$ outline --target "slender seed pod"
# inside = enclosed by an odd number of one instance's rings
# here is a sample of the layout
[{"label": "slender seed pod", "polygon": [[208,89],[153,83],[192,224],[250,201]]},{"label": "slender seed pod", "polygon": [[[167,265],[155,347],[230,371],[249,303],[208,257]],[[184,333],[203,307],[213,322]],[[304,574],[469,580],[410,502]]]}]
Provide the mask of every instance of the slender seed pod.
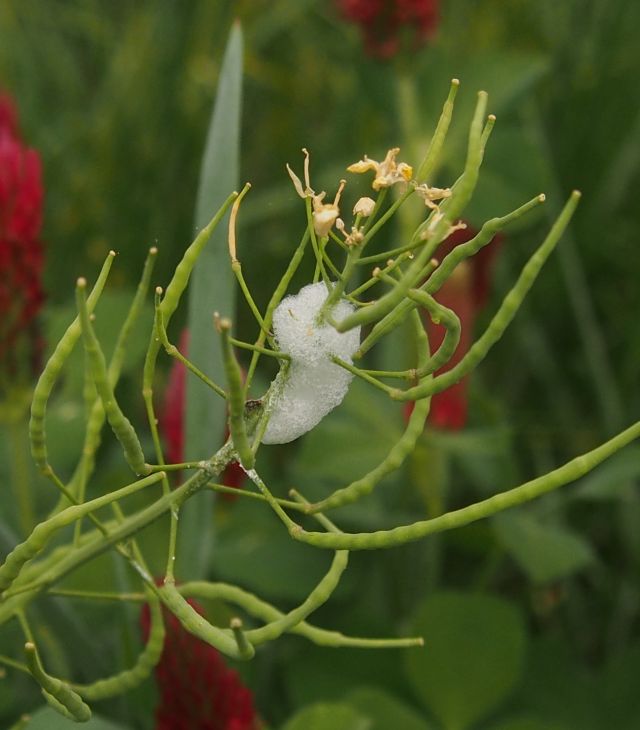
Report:
[{"label": "slender seed pod", "polygon": [[[207,477],[196,475],[181,486],[168,494],[164,495],[147,507],[120,522],[109,523],[109,530],[106,534],[95,530],[86,534],[86,542],[73,549],[69,549],[55,562],[47,563],[47,569],[40,572],[33,582],[33,587],[21,586],[21,590],[30,591],[34,594],[41,592],[78,568],[104,552],[111,547],[129,539],[173,508],[179,507],[182,502],[202,487]],[[153,584],[153,579],[137,564],[133,565],[147,584]],[[0,617],[3,606],[0,602]]]},{"label": "slender seed pod", "polygon": [[490,349],[500,338],[514,317],[526,295],[533,284],[542,267],[554,249],[565,230],[575,210],[580,198],[580,192],[574,191],[540,247],[535,251],[523,269],[517,281],[505,298],[486,330],[456,366],[429,382],[404,390],[393,389],[390,396],[397,400],[414,400],[440,392],[454,384],[476,367],[486,355]]},{"label": "slender seed pod", "polygon": [[[131,333],[140,315],[149,287],[151,277],[157,254],[157,248],[153,247],[149,250],[142,275],[123,326],[119,334],[108,369],[108,376],[111,387],[115,389],[121,373],[124,358]],[[85,484],[93,472],[95,463],[94,456],[100,444],[100,434],[105,418],[105,414],[101,399],[97,398],[94,402],[89,415],[86,428],[82,454],[70,483],[70,489],[74,495],[78,497],[79,502],[83,501]],[[56,509],[56,512],[63,507],[65,501],[61,500]]]},{"label": "slender seed pod", "polygon": [[[80,322],[77,316],[64,333],[47,363],[38,381],[34,390],[29,426],[29,432],[32,457],[43,474],[50,476],[54,473],[48,461],[45,425],[46,411],[48,400],[62,368],[81,334]],[[110,251],[106,259],[96,282],[87,300],[87,309],[89,313],[93,312],[105,284],[116,252]]]},{"label": "slender seed pod", "polygon": [[[207,599],[219,599],[231,602],[239,606],[249,614],[266,622],[275,622],[286,616],[275,607],[245,590],[231,584],[195,581],[183,584],[179,588],[180,593],[186,597],[199,597]],[[322,629],[310,624],[305,621],[301,621],[289,629],[290,633],[301,635],[319,646],[336,647],[373,648],[399,648],[424,646],[423,638],[418,637],[385,639],[349,637],[339,632]]]},{"label": "slender seed pod", "polygon": [[[239,194],[234,191],[223,203],[212,219],[199,233],[183,255],[167,288],[160,306],[165,326],[167,327],[175,311],[188,284],[193,269],[203,249],[230,206]],[[157,458],[160,463],[164,460],[162,452],[153,403],[153,382],[157,358],[162,345],[157,335],[155,322],[151,332],[143,369],[143,382],[142,391]],[[167,481],[164,485],[165,492],[169,492],[169,485]]]},{"label": "slender seed pod", "polygon": [[228,388],[229,428],[234,447],[237,452],[241,465],[246,469],[252,469],[255,462],[255,456],[248,438],[244,414],[245,410],[244,387],[242,379],[242,371],[233,351],[230,341],[230,332],[231,324],[230,320],[215,315],[215,325],[221,337],[223,361],[227,380]]},{"label": "slender seed pod", "polygon": [[246,632],[246,638],[252,645],[257,646],[268,641],[275,639],[296,626],[314,611],[326,602],[335,590],[343,573],[347,566],[349,554],[347,550],[338,550],[335,554],[330,569],[302,603],[297,607],[286,614],[258,629],[251,630]]},{"label": "slender seed pod", "polygon": [[70,688],[67,684],[56,678],[52,677],[45,672],[41,664],[35,645],[28,641],[25,645],[25,652],[27,665],[31,674],[41,687],[42,693],[49,704],[61,714],[76,722],[86,722],[90,720],[92,713],[88,705],[84,703],[80,696]]},{"label": "slender seed pod", "polygon": [[[448,361],[454,353],[459,343],[461,331],[461,323],[455,312],[440,304],[429,294],[419,289],[409,289],[408,298],[412,301],[424,307],[429,313],[431,319],[434,324],[443,324],[446,330],[445,336],[438,350],[414,371],[405,371],[405,377],[422,378],[426,375],[433,373]],[[396,284],[394,279],[380,271],[378,277],[392,284]]]},{"label": "slender seed pod", "polygon": [[[471,240],[454,248],[443,260],[438,266],[425,273],[426,282],[418,288],[431,294],[436,293],[448,278],[459,263],[465,259],[471,257],[490,242],[500,230],[530,211],[546,200],[544,194],[540,194],[515,210],[504,216],[491,219],[484,224],[478,234]],[[359,360],[382,337],[387,334],[401,322],[409,311],[417,306],[417,302],[408,298],[402,301],[397,307],[375,324],[371,331],[362,343],[354,358]],[[371,257],[372,263],[375,257]]]},{"label": "slender seed pod", "polygon": [[241,660],[251,658],[248,654],[246,648],[240,649],[232,631],[221,629],[212,625],[203,617],[187,602],[176,588],[173,582],[167,581],[160,587],[158,593],[163,603],[178,619],[184,628],[189,632],[228,656]]},{"label": "slender seed pod", "polygon": [[[288,287],[303,258],[308,243],[310,238],[309,229],[307,228],[282,277],[272,295],[267,306],[263,320],[263,327],[260,332],[256,342],[256,347],[261,347],[264,343],[266,339],[266,331],[270,328],[274,311],[286,293]],[[259,360],[260,354],[259,350],[255,350],[248,369],[245,385],[245,393],[247,393],[250,386]]]},{"label": "slender seed pod", "polygon": [[452,117],[455,99],[460,85],[459,79],[452,79],[448,96],[443,106],[442,112],[431,140],[425,157],[418,169],[416,176],[416,180],[420,181],[429,179],[433,173],[439,161],[441,152],[449,127]]},{"label": "slender seed pod", "polygon": [[[386,335],[402,323],[411,310],[416,308],[416,303],[406,297],[397,307],[376,323],[370,332],[360,345],[359,349],[354,355],[354,359],[361,359],[379,339]],[[437,267],[439,262],[435,259],[431,259],[425,266],[420,274],[419,281],[427,278]]]},{"label": "slender seed pod", "polygon": [[493,218],[484,223],[476,236],[470,240],[457,246],[445,257],[426,283],[420,288],[433,295],[438,291],[460,262],[474,255],[482,248],[490,243],[496,235],[500,231],[512,222],[534,209],[545,201],[545,195],[541,194],[504,216]]},{"label": "slender seed pod", "polygon": [[115,491],[79,505],[70,506],[53,517],[38,524],[27,539],[14,548],[6,558],[4,563],[0,568],[0,593],[10,587],[26,562],[36,556],[45,546],[51,537],[60,529],[67,526],[100,508],[132,494],[145,487],[158,482],[164,477],[164,472],[158,472]]},{"label": "slender seed pod", "polygon": [[[417,402],[412,412],[404,433],[394,445],[382,462],[367,474],[343,488],[337,490],[330,496],[308,507],[308,512],[313,514],[357,501],[361,497],[370,493],[381,480],[385,476],[398,468],[413,450],[418,439],[424,429],[430,406],[430,399],[426,398]],[[426,334],[418,313],[414,312],[413,321],[418,352],[418,368],[422,368],[429,357],[429,347]]]},{"label": "slender seed pod", "polygon": [[113,676],[83,685],[75,684],[71,687],[80,695],[86,699],[93,701],[100,700],[120,694],[135,688],[148,678],[160,659],[164,647],[165,631],[161,603],[155,596],[149,595],[149,601],[151,622],[148,639],[134,666]]},{"label": "slender seed pod", "polygon": [[461,325],[460,320],[454,311],[438,303],[430,294],[412,288],[409,292],[410,298],[423,306],[429,313],[431,319],[434,324],[442,324],[446,331],[445,336],[440,346],[434,354],[418,367],[416,375],[419,379],[427,375],[433,373],[446,363],[453,355],[459,343],[461,334]]},{"label": "slender seed pod", "polygon": [[421,539],[431,534],[460,527],[496,514],[507,509],[535,499],[546,493],[577,480],[625,446],[640,437],[640,420],[628,428],[594,449],[573,459],[557,469],[514,488],[471,505],[434,518],[387,530],[365,533],[344,533],[336,534],[304,531],[300,526],[292,530],[287,523],[290,534],[297,540],[318,547],[330,549],[365,550],[390,547]]},{"label": "slender seed pod", "polygon": [[217,226],[221,221],[230,206],[238,196],[238,192],[233,192],[226,199],[211,220],[200,232],[192,243],[186,250],[174,273],[165,293],[161,306],[165,324],[168,326],[171,317],[175,311],[188,284],[193,269],[201,253]]},{"label": "slender seed pod", "polygon": [[86,299],[86,280],[80,278],[77,283],[76,292],[76,298],[88,367],[103,405],[107,419],[115,435],[122,447],[127,461],[133,471],[138,475],[143,474],[146,470],[144,454],[135,430],[130,422],[124,415],[118,404],[112,387],[109,380],[105,359],[90,320]]},{"label": "slender seed pod", "polygon": [[[20,575],[13,585],[13,589],[1,597],[0,604],[0,626],[25,609],[27,603],[39,592],[39,578],[57,565],[72,552],[73,546],[68,543],[55,548],[45,556],[25,565]],[[84,545],[96,538],[96,531],[81,535],[79,544]],[[111,527],[112,523],[106,522],[107,527]],[[38,587],[34,587],[37,582]]]}]

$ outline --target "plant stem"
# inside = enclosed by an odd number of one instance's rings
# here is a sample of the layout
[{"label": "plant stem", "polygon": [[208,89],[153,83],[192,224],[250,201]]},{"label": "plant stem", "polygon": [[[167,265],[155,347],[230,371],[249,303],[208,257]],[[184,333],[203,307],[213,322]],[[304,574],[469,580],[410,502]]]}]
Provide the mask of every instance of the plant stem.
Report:
[{"label": "plant stem", "polygon": [[25,420],[21,417],[8,419],[7,424],[11,481],[18,513],[18,521],[21,533],[24,537],[30,534],[36,522],[33,501],[30,468],[30,462],[27,450],[27,436],[25,428]]}]

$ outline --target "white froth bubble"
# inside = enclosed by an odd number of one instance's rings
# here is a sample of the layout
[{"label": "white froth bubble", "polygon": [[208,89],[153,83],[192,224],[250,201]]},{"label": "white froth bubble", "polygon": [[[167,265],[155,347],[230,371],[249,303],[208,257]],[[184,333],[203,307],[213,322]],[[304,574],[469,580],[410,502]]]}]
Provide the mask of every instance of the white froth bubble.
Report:
[{"label": "white froth bubble", "polygon": [[[270,404],[271,410],[270,418],[262,443],[272,444],[290,442],[313,428],[332,410],[341,403],[347,392],[353,375],[331,361],[331,356],[337,356],[349,364],[360,343],[360,326],[345,333],[340,333],[330,324],[317,322],[319,312],[328,294],[326,283],[320,282],[303,287],[297,295],[288,296],[278,305],[273,316],[273,330],[279,349],[292,357],[288,370],[284,376],[279,376],[275,394]],[[334,321],[341,321],[355,309],[347,300],[341,300],[332,309],[331,314]]]}]

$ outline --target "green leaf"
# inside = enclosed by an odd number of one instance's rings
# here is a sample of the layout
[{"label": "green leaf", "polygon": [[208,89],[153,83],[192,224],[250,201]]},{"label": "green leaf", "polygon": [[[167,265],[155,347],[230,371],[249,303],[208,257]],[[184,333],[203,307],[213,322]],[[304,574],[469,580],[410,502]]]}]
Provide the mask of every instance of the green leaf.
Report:
[{"label": "green leaf", "polygon": [[[31,721],[26,726],[27,730],[67,730],[78,727],[78,723],[69,720],[50,708],[42,708],[32,715]],[[87,723],[83,723],[82,727],[88,730],[127,730],[126,726],[115,723],[95,715]]]},{"label": "green leaf", "polygon": [[406,666],[410,682],[419,697],[448,730],[465,730],[504,701],[518,682],[522,671],[526,640],[525,632],[521,616],[513,606],[502,599],[486,595],[443,592],[431,596],[418,612],[412,631],[425,637],[424,651],[414,651],[406,653]]},{"label": "green leaf", "polygon": [[494,530],[499,540],[517,563],[529,576],[535,582],[542,583],[561,579],[578,571],[593,562],[594,556],[591,546],[585,539],[564,527],[543,524],[534,516],[523,511],[514,511],[494,517],[492,521]]},{"label": "green leaf", "polygon": [[[239,175],[241,99],[243,44],[241,27],[236,23],[232,28],[222,64],[215,104],[202,164],[195,220],[198,230],[205,225],[229,194],[238,187]],[[223,220],[196,265],[191,280],[188,318],[190,359],[215,382],[225,384],[219,339],[213,328],[212,316],[215,310],[233,319],[235,294],[226,241],[226,226]],[[187,379],[186,422],[186,459],[203,459],[215,452],[223,442],[226,413],[226,403],[194,376]],[[186,503],[180,517],[179,574],[183,579],[204,577],[212,540],[212,500],[196,504]]]},{"label": "green leaf", "polygon": [[347,695],[346,700],[372,721],[371,730],[387,730],[394,728],[405,730],[429,730],[432,726],[414,710],[398,699],[376,687],[363,687],[355,690]]},{"label": "green leaf", "polygon": [[604,728],[619,729],[615,721],[609,724],[607,715],[602,713],[602,690],[599,680],[583,663],[574,656],[574,651],[564,639],[557,637],[544,636],[533,641],[530,647],[525,676],[519,694],[519,702],[531,712],[532,716],[546,719],[551,718],[563,728],[586,730],[600,730]]},{"label": "green leaf", "polygon": [[282,730],[372,730],[373,727],[370,720],[362,715],[358,711],[347,704],[341,703],[319,703],[304,708],[288,721]]}]

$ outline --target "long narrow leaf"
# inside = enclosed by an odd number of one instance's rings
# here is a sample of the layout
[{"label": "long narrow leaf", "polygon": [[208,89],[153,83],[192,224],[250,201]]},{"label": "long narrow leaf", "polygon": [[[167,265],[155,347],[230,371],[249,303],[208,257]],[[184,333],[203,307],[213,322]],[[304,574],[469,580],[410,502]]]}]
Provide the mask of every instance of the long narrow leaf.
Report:
[{"label": "long narrow leaf", "polygon": [[[237,22],[232,28],[223,61],[215,103],[202,164],[195,218],[196,226],[202,228],[233,189],[237,189],[239,181],[240,130],[243,43],[241,27]],[[212,317],[214,310],[233,320],[235,295],[226,242],[226,226],[224,221],[214,233],[194,269],[190,291],[188,327],[189,327],[189,358],[215,382],[225,383],[219,338],[214,334]],[[188,378],[186,412],[186,455],[187,460],[208,458],[223,443],[226,403],[196,378]],[[210,500],[200,498],[186,504],[180,519],[179,572],[181,579],[196,579],[204,576],[213,538]]]}]

